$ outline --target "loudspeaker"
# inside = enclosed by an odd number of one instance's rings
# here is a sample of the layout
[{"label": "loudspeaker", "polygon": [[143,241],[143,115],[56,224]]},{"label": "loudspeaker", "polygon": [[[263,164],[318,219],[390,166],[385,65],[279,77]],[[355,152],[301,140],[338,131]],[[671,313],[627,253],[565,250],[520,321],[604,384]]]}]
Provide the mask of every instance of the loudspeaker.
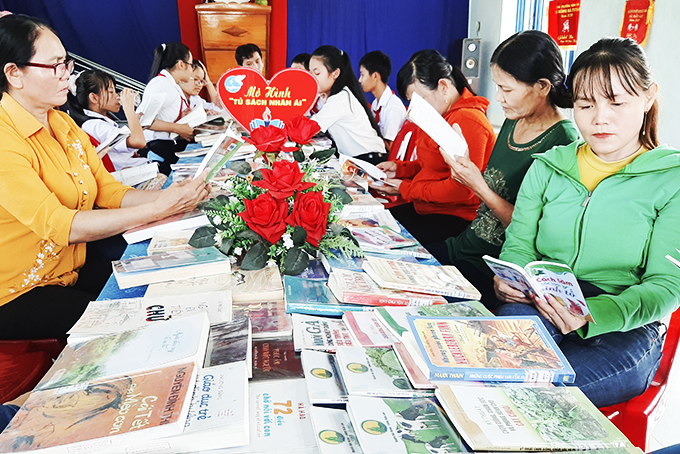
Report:
[{"label": "loudspeaker", "polygon": [[479,87],[480,68],[481,60],[481,39],[476,38],[474,39],[462,39],[461,60],[461,69],[474,91],[477,92]]}]

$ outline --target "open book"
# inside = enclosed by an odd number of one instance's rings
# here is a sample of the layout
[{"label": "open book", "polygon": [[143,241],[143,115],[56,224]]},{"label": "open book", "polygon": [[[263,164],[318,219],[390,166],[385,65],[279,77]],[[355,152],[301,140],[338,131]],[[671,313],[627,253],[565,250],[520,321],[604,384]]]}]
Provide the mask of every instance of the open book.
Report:
[{"label": "open book", "polygon": [[570,267],[559,263],[544,261],[535,261],[528,264],[523,268],[515,264],[485,255],[483,259],[496,275],[500,279],[510,286],[524,293],[529,298],[536,297],[546,300],[545,294],[550,294],[559,302],[568,309],[570,313],[587,321],[595,323],[590,312],[577,280]]},{"label": "open book", "polygon": [[245,142],[234,134],[229,128],[215,143],[203,159],[195,173],[194,178],[197,178],[206,168],[210,170],[205,182],[211,180],[219,170],[227,164],[232,157]]},{"label": "open book", "polygon": [[167,93],[153,93],[155,94],[150,94],[143,98],[142,104],[137,108],[137,112],[141,112],[143,114],[140,120],[141,127],[148,127],[152,124],[161,108],[167,96]]},{"label": "open book", "polygon": [[464,138],[451,127],[446,121],[426,100],[416,93],[413,93],[408,110],[408,117],[420,128],[427,134],[451,157],[468,155],[468,147]]},{"label": "open book", "polygon": [[120,142],[127,139],[131,134],[130,130],[127,126],[123,126],[119,128],[117,135],[112,135],[107,139],[100,143],[96,148],[96,152],[98,153],[107,147],[113,147]]},{"label": "open book", "polygon": [[193,128],[206,122],[208,117],[202,105],[199,105],[176,121],[177,124],[186,124]]}]

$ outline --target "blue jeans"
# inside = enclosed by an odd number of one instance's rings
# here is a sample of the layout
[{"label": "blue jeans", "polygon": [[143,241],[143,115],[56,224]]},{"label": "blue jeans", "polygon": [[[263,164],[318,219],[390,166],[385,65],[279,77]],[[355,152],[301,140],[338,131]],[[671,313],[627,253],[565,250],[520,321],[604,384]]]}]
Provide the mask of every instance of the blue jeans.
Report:
[{"label": "blue jeans", "polygon": [[575,383],[597,407],[604,407],[627,401],[643,393],[652,381],[660,362],[665,330],[660,322],[653,322],[633,330],[625,332],[611,332],[587,339],[582,339],[575,331],[563,336],[551,323],[541,316],[535,306],[527,304],[512,303],[501,306],[495,314],[501,316],[536,315],[540,318],[576,373]]}]

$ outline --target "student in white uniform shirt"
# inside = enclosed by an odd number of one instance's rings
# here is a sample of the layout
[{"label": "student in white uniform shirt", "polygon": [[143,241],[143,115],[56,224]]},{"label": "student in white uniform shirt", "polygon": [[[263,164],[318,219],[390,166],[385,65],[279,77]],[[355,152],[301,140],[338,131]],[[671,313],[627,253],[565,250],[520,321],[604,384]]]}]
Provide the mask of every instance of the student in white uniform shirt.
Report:
[{"label": "student in white uniform shirt", "polygon": [[[193,65],[194,69],[191,77],[186,81],[180,81],[180,85],[186,98],[188,98],[190,106],[192,110],[201,104],[208,115],[219,115],[223,110],[216,89],[208,76],[204,66],[199,60],[194,60]],[[206,100],[199,95],[204,86],[207,90],[211,101]]]},{"label": "student in white uniform shirt", "polygon": [[155,50],[151,73],[151,78],[144,91],[141,103],[136,112],[142,112],[146,107],[151,95],[163,93],[167,95],[153,122],[145,132],[148,149],[164,160],[160,165],[160,171],[167,175],[171,172],[170,165],[176,163],[178,159],[175,152],[184,150],[189,141],[193,139],[194,131],[189,125],[176,123],[183,115],[190,110],[190,105],[179,84],[180,81],[187,81],[193,74],[193,60],[191,52],[186,45],[176,42],[162,43]]},{"label": "student in white uniform shirt", "polygon": [[387,160],[387,155],[378,125],[373,116],[354,72],[348,55],[334,46],[326,45],[318,48],[314,51],[310,60],[310,71],[318,79],[320,99],[326,98],[323,108],[310,118],[318,122],[323,132],[328,131],[335,143],[339,153],[362,159],[375,164]]},{"label": "student in white uniform shirt", "polygon": [[68,111],[71,116],[82,129],[98,144],[104,143],[118,136],[121,132],[119,125],[108,114],[120,112],[121,106],[128,121],[128,126],[130,133],[126,140],[122,140],[112,146],[108,152],[108,156],[116,171],[129,167],[145,164],[149,162],[147,158],[138,156],[137,151],[144,148],[146,144],[143,131],[134,105],[136,93],[127,87],[118,95],[115,90],[115,80],[111,75],[100,70],[87,70],[76,75],[72,75],[69,81]]},{"label": "student in white uniform shirt", "polygon": [[359,62],[360,68],[360,75],[359,82],[365,92],[371,92],[375,98],[371,106],[371,110],[380,128],[387,149],[390,149],[406,118],[406,110],[403,103],[394,93],[387,84],[392,68],[390,58],[384,52],[378,50],[367,53]]}]

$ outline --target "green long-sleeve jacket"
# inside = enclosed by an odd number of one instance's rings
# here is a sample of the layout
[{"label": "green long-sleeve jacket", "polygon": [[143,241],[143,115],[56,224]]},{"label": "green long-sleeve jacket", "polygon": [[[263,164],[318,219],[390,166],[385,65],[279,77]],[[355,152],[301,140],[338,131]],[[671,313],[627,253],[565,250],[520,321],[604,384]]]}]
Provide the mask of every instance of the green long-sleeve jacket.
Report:
[{"label": "green long-sleeve jacket", "polygon": [[501,258],[522,266],[533,260],[548,260],[568,264],[579,278],[602,288],[607,293],[586,299],[596,324],[589,323],[578,331],[581,336],[590,337],[609,332],[630,330],[662,318],[676,309],[680,303],[680,270],[664,257],[667,253],[677,256],[676,248],[680,248],[680,151],[662,146],[644,153],[617,173],[606,178],[591,192],[580,182],[576,151],[583,142],[576,142],[537,155],[521,186],[511,223],[507,230]]}]

